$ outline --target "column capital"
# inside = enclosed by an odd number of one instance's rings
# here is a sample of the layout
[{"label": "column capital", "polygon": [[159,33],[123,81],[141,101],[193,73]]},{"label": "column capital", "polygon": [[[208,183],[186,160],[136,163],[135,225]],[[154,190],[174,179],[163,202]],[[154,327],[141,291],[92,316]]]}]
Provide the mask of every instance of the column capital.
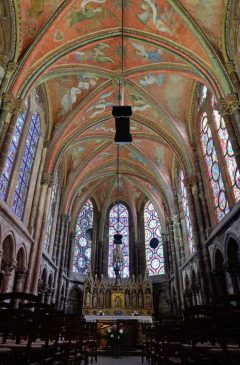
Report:
[{"label": "column capital", "polygon": [[10,275],[13,270],[15,269],[16,265],[16,261],[15,261],[11,259],[9,260],[3,260],[2,263],[2,269],[6,275]]},{"label": "column capital", "polygon": [[216,104],[216,108],[222,116],[232,114],[235,110],[240,108],[240,102],[238,97],[237,94],[231,94],[229,95],[228,95],[224,98],[220,98]]},{"label": "column capital", "polygon": [[8,60],[8,56],[4,54],[0,54],[0,66],[5,66],[6,65]]},{"label": "column capital", "polygon": [[43,170],[41,184],[44,185],[51,185],[52,179],[52,178],[51,174],[48,173],[44,171]]},{"label": "column capital", "polygon": [[2,95],[1,100],[1,109],[11,113],[19,114],[23,109],[23,100],[17,98],[11,94],[8,94],[6,93]]},{"label": "column capital", "polygon": [[192,187],[197,184],[198,178],[196,175],[189,175],[191,176],[186,176],[184,179],[184,183],[186,187]]},{"label": "column capital", "polygon": [[7,65],[7,71],[9,72],[13,72],[15,69],[17,65],[15,62],[8,62]]}]

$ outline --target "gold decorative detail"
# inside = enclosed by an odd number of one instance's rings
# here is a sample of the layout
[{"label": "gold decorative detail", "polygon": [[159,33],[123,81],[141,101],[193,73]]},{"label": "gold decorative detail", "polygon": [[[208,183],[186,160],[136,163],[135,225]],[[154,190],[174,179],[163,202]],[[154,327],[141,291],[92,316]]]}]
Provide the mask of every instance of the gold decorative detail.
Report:
[{"label": "gold decorative detail", "polygon": [[2,104],[1,109],[7,111],[11,113],[20,113],[23,109],[23,100],[15,97],[11,94],[3,94],[2,98]]},{"label": "gold decorative detail", "polygon": [[240,102],[238,98],[237,94],[230,94],[232,95],[228,95],[224,100],[223,98],[218,100],[218,103],[216,104],[216,108],[219,112],[221,115],[232,114],[237,108],[238,110],[240,106]]}]

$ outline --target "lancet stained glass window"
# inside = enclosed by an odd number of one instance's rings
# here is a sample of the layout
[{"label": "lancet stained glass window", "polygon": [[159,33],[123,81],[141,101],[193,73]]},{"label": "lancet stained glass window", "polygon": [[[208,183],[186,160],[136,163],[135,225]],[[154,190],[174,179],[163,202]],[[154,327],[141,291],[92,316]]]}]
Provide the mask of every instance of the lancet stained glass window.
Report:
[{"label": "lancet stained glass window", "polygon": [[26,113],[23,113],[18,116],[15,128],[13,134],[12,140],[9,146],[7,157],[4,168],[2,174],[0,178],[0,197],[3,199],[7,198],[6,197],[7,192],[11,176],[14,163],[18,148],[22,132],[23,126],[25,121]]},{"label": "lancet stained glass window", "polygon": [[53,222],[55,210],[57,193],[58,183],[58,176],[56,173],[53,183],[51,195],[49,208],[48,212],[47,225],[43,246],[46,251],[48,250],[51,236]]},{"label": "lancet stained glass window", "polygon": [[[149,201],[145,204],[144,211],[144,220],[145,238],[146,260],[146,264],[150,275],[155,275],[164,274],[165,272],[164,264],[163,245],[161,233],[161,227],[158,215],[151,201]],[[154,249],[150,247],[150,242],[153,237],[158,238],[159,242],[158,247]]]},{"label": "lancet stained glass window", "polygon": [[201,131],[200,138],[202,146],[203,153],[206,163],[207,167],[214,198],[214,202],[215,208],[217,212],[218,220],[221,220],[229,210],[229,207],[222,178],[215,147],[214,144],[206,113],[203,113],[201,120]]},{"label": "lancet stained glass window", "polygon": [[[114,234],[119,233],[122,235],[122,245],[121,245],[123,260],[124,261],[123,265],[123,269],[122,276],[127,278],[129,275],[129,216],[128,211],[125,205],[120,203],[114,205],[110,211],[109,218],[109,244],[108,267],[108,277],[114,277],[113,262],[114,240]],[[118,221],[118,211],[119,213],[119,224]]]},{"label": "lancet stained glass window", "polygon": [[89,236],[89,231],[93,226],[93,205],[91,201],[87,199],[87,201],[82,208],[79,214],[76,226],[75,245],[74,251],[73,266],[73,271],[79,273],[86,274],[89,268],[91,256],[91,243],[92,245],[91,237],[91,233]]},{"label": "lancet stained glass window", "polygon": [[187,239],[188,243],[189,252],[190,256],[195,250],[195,248],[193,240],[192,226],[190,214],[188,201],[187,196],[187,191],[184,182],[184,175],[182,169],[179,174],[180,182],[180,191],[181,201],[183,209],[186,226]]},{"label": "lancet stained glass window", "polygon": [[13,199],[13,203],[12,208],[19,218],[22,218],[25,204],[27,196],[31,174],[35,158],[36,151],[39,139],[40,131],[40,119],[39,115],[36,111],[32,117],[27,136],[25,148],[22,160],[20,167],[17,184]]},{"label": "lancet stained glass window", "polygon": [[240,200],[240,173],[234,156],[234,152],[232,146],[224,120],[218,112],[218,111],[214,110],[213,112],[214,120],[216,127],[223,155],[225,159],[229,176],[232,184],[232,187],[236,201]]}]

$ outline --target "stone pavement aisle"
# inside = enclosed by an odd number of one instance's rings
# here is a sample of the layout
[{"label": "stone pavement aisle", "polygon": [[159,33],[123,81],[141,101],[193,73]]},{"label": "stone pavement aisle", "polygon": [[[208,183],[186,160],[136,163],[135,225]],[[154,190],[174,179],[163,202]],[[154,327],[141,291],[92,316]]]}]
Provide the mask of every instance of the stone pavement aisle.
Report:
[{"label": "stone pavement aisle", "polygon": [[126,357],[124,356],[118,359],[113,358],[110,356],[98,356],[98,362],[96,363],[93,362],[93,365],[95,364],[98,365],[140,365],[141,363],[141,358],[139,355],[138,357],[130,356]]}]

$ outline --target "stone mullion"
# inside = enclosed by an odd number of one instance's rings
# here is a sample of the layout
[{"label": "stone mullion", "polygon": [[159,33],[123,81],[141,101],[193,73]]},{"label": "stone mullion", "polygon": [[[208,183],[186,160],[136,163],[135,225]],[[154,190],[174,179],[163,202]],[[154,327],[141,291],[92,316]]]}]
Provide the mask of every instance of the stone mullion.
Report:
[{"label": "stone mullion", "polygon": [[198,188],[197,183],[197,176],[191,176],[185,179],[185,185],[187,190],[189,206],[190,213],[192,225],[193,236],[197,254],[199,266],[199,275],[201,279],[201,284],[204,304],[209,301],[209,288],[208,284],[210,279],[210,266],[208,253],[206,247],[204,243],[205,239],[205,233],[202,216],[201,204],[199,200]]},{"label": "stone mullion", "polygon": [[42,152],[40,164],[38,172],[37,181],[34,195],[32,209],[31,208],[31,213],[29,221],[29,225],[28,227],[30,234],[34,234],[33,233],[36,228],[36,225],[34,224],[37,218],[37,210],[41,196],[40,194],[41,190],[41,176],[43,175],[43,171],[46,155],[47,151],[47,147],[44,146]]},{"label": "stone mullion", "polygon": [[223,182],[226,194],[226,196],[230,209],[235,204],[233,194],[231,187],[230,177],[229,176],[227,170],[226,162],[224,157],[220,146],[220,142],[217,135],[216,129],[215,127],[212,113],[208,113],[208,120],[212,135],[213,141],[215,148],[218,160],[219,168],[221,172]]},{"label": "stone mullion", "polygon": [[138,277],[139,275],[139,248],[140,242],[136,241],[134,243],[134,250],[135,266],[135,276]]},{"label": "stone mullion", "polygon": [[25,149],[27,136],[28,135],[29,127],[30,121],[31,123],[32,114],[33,113],[29,112],[26,118],[23,129],[19,144],[16,158],[14,162],[13,170],[11,179],[8,192],[6,201],[9,206],[13,205],[12,204],[13,197],[16,187],[18,179],[20,166],[22,161]]},{"label": "stone mullion", "polygon": [[33,238],[35,242],[32,246],[30,255],[29,264],[29,273],[27,278],[26,289],[28,291],[30,287],[33,282],[32,278],[34,273],[32,272],[34,267],[37,253],[39,239],[41,226],[42,224],[43,215],[46,199],[48,187],[49,177],[48,175],[44,176],[43,176],[41,185],[40,194],[41,200],[40,198],[37,213],[37,218],[35,224],[35,229],[33,233]]},{"label": "stone mullion", "polygon": [[147,268],[146,261],[146,250],[145,241],[144,222],[144,211],[143,209],[139,212],[137,212],[137,222],[139,229],[139,233],[138,231],[140,245],[139,246],[139,274],[144,276],[145,272]]},{"label": "stone mullion", "polygon": [[40,227],[41,227],[38,237],[40,237],[35,241],[38,243],[36,252],[36,256],[34,264],[34,271],[32,285],[32,292],[36,292],[37,290],[37,285],[39,277],[40,272],[40,268],[42,260],[43,244],[45,236],[46,229],[47,223],[48,211],[50,202],[52,186],[52,181],[50,180],[47,187],[46,192],[45,205],[44,203],[43,210],[44,214],[43,214]]},{"label": "stone mullion", "polygon": [[0,117],[0,147],[1,151],[0,166],[0,175],[1,175],[5,165],[7,157],[10,144],[12,140],[13,134],[18,116],[23,110],[23,100],[14,98],[11,94],[5,94],[2,98],[2,103]]}]

